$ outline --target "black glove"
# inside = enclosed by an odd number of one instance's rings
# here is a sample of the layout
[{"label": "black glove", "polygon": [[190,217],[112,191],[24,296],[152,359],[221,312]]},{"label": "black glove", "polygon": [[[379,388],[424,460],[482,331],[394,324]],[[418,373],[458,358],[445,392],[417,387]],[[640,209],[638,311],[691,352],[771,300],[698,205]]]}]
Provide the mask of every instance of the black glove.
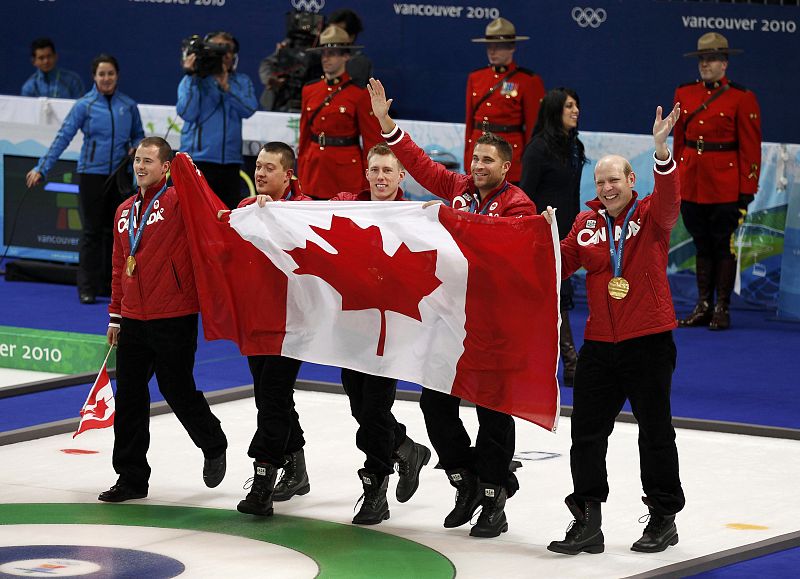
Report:
[{"label": "black glove", "polygon": [[740,211],[744,211],[746,213],[747,209],[749,205],[754,199],[754,194],[748,194],[740,193],[738,200],[738,207]]}]

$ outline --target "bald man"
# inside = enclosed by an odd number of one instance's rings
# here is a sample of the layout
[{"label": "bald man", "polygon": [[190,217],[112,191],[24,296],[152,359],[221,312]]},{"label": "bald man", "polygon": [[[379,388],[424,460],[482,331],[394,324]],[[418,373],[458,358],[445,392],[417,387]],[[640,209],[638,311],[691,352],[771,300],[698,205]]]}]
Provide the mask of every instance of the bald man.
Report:
[{"label": "bald man", "polygon": [[678,542],[675,515],[686,503],[679,477],[678,458],[670,406],[671,377],[676,363],[676,350],[671,331],[676,324],[666,273],[670,234],[680,213],[680,189],[677,169],[665,140],[680,116],[679,104],[663,119],[661,106],[657,108],[653,131],[655,144],[654,193],[641,199],[633,189],[637,178],[627,159],[611,154],[599,160],[594,171],[597,198],[587,203],[590,209],[578,215],[568,236],[561,243],[563,279],[581,267],[587,269],[586,286],[590,313],[576,369],[571,427],[572,445],[570,455],[574,491],[565,500],[575,519],[563,541],[553,541],[547,549],[563,554],[600,553],[605,549],[601,525],[601,503],[606,501],[609,491],[605,459],[608,442],[616,418],[627,398],[638,422],[641,477],[650,519],[641,538],[632,545],[632,551],[659,552]]}]

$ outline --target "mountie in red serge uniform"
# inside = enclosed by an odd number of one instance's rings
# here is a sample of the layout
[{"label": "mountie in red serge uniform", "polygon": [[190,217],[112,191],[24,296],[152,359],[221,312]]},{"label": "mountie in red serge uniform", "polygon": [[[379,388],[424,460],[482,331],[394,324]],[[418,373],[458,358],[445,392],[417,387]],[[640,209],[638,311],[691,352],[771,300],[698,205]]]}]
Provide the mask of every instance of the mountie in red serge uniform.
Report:
[{"label": "mountie in red serge uniform", "polygon": [[680,173],[682,200],[702,204],[736,203],[740,194],[753,195],[757,192],[761,159],[761,140],[760,111],[755,95],[744,87],[723,77],[720,81],[705,83],[700,81],[679,86],[676,90],[674,100],[681,103],[681,116],[674,128],[674,151]]},{"label": "mountie in red serge uniform", "polygon": [[512,163],[506,179],[512,182],[519,182],[521,175],[521,158],[525,144],[529,141],[536,121],[541,101],[545,94],[544,86],[540,76],[512,62],[507,66],[488,66],[473,71],[468,77],[466,91],[466,126],[464,160],[464,172],[469,173],[475,141],[485,132],[491,132],[503,137],[511,144],[513,153]]},{"label": "mountie in red serge uniform", "polygon": [[[316,198],[329,199],[341,191],[360,191],[368,186],[365,176],[366,151],[379,142],[380,126],[373,113],[368,92],[354,84],[349,74],[345,73],[335,79],[329,80],[323,79],[309,83],[302,89],[302,109],[300,121],[298,172],[301,181]],[[363,150],[359,139],[363,137]]]}]

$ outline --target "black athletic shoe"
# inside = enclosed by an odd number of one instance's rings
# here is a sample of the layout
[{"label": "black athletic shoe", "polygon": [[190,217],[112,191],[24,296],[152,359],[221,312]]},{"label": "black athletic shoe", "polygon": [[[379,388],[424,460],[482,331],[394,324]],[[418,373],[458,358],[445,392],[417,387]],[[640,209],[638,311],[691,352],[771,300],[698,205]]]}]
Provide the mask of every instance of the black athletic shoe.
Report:
[{"label": "black athletic shoe", "polygon": [[116,503],[137,499],[146,498],[148,494],[147,490],[141,491],[129,486],[123,482],[118,482],[108,490],[103,492],[98,496],[98,500],[105,502]]},{"label": "black athletic shoe", "polygon": [[221,455],[215,458],[211,459],[206,458],[204,461],[203,474],[203,479],[206,486],[210,488],[217,487],[222,481],[226,472],[226,453],[224,450]]}]

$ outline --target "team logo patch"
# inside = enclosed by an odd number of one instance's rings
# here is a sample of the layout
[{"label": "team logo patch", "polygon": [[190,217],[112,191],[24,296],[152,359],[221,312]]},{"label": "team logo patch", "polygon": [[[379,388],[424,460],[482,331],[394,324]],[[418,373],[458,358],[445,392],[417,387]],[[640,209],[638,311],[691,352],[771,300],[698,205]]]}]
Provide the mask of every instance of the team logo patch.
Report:
[{"label": "team logo patch", "polygon": [[591,220],[587,220],[586,225],[587,228],[592,228],[592,229],[596,228],[596,220],[592,219]]}]

